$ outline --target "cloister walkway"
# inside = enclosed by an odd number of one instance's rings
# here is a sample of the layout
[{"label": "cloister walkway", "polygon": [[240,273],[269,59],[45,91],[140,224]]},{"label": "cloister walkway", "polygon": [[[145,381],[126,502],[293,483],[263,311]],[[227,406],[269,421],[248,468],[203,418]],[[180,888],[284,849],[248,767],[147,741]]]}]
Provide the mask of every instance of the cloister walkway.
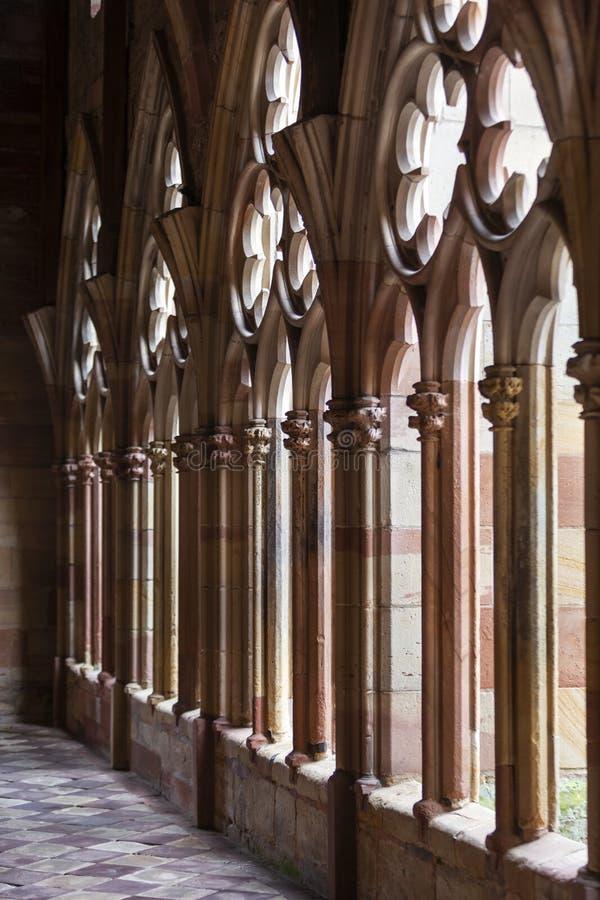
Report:
[{"label": "cloister walkway", "polygon": [[106,762],[60,731],[32,725],[0,726],[0,900],[43,900],[58,897],[68,900],[121,900],[132,897],[196,900],[207,897],[223,900],[306,900],[315,896],[279,877],[244,854],[221,835],[193,828],[171,805],[135,775],[111,770]]}]

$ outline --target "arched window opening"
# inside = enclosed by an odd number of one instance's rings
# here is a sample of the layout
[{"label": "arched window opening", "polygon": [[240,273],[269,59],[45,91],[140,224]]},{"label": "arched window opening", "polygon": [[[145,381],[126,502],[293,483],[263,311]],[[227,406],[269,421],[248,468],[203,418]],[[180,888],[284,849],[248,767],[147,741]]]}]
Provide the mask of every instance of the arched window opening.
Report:
[{"label": "arched window opening", "polygon": [[287,411],[293,407],[292,374],[289,364],[279,364],[282,369],[273,376],[277,395],[273,399],[267,423],[272,435],[268,462],[266,503],[267,523],[267,663],[269,721],[268,726],[271,738],[277,742],[289,736],[291,730],[292,712],[291,703],[292,665],[291,644],[292,640],[291,597],[291,462],[289,453],[285,448],[281,423]]},{"label": "arched window opening", "polygon": [[413,393],[413,385],[420,381],[420,355],[414,322],[409,314],[411,324],[407,331],[407,339],[413,342],[395,348],[391,374],[387,379],[387,390],[382,394],[381,403],[389,412],[384,424],[380,460],[382,545],[381,550],[381,601],[379,647],[379,679],[381,696],[380,749],[380,776],[384,782],[392,782],[400,777],[420,779],[422,770],[421,723],[421,679],[422,657],[421,589],[421,447],[408,423],[406,398]]},{"label": "arched window opening", "polygon": [[555,563],[558,640],[558,756],[560,770],[558,824],[560,832],[575,840],[586,841],[586,786],[585,635],[584,447],[583,421],[579,417],[580,409],[573,399],[573,380],[566,375],[566,361],[572,354],[572,345],[580,338],[577,293],[573,284],[572,263],[564,247],[560,261],[559,289],[560,297],[554,335],[552,382],[553,402],[552,439],[557,491]]},{"label": "arched window opening", "polygon": [[[481,406],[478,402],[479,458],[475,460],[476,475],[478,480],[479,518],[478,599],[479,603],[478,616],[479,664],[477,693],[479,742],[479,763],[481,784],[477,786],[480,803],[492,809],[495,804],[494,771],[495,767],[494,728],[494,564],[493,473],[493,435],[490,429],[490,424],[481,413]],[[479,326],[478,343],[476,350],[476,375],[480,378],[485,378],[486,367],[492,365],[494,360],[492,317],[485,282],[481,276],[478,294],[483,304]]]}]

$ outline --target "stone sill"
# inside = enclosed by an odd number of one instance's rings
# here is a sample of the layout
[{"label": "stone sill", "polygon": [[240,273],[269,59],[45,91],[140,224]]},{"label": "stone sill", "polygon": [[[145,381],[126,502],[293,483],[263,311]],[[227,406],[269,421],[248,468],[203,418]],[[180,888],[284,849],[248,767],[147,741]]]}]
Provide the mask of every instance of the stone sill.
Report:
[{"label": "stone sill", "polygon": [[421,798],[413,783],[375,790],[369,797],[359,816],[364,825],[373,825],[399,841],[420,846],[429,850],[437,860],[454,868],[462,869],[478,879],[499,880],[507,889],[526,897],[551,896],[545,893],[551,883],[570,884],[587,861],[587,849],[584,845],[555,833],[549,833],[530,843],[513,848],[500,859],[485,847],[486,836],[494,829],[494,813],[476,803],[469,803],[459,810],[435,816],[423,831],[412,813],[413,804]]},{"label": "stone sill", "polygon": [[[406,845],[411,845],[431,854],[436,864],[446,865],[480,881],[501,885],[507,895],[534,900],[542,896],[560,899],[570,897],[574,879],[587,862],[587,847],[556,833],[549,833],[530,843],[513,848],[501,859],[486,849],[485,839],[494,829],[495,819],[493,811],[472,802],[456,811],[440,814],[432,819],[425,829],[413,814],[413,806],[421,798],[419,782],[412,780],[375,790],[364,799],[358,813],[360,826]],[[293,774],[284,760],[291,747],[289,742],[264,745],[253,755],[245,744],[251,730],[227,728],[220,733],[220,749],[226,760],[236,759],[248,766],[254,765],[261,775],[276,784],[288,788],[321,808],[327,807],[327,783],[335,768],[335,757],[305,764]]]},{"label": "stone sill", "polygon": [[321,760],[307,763],[294,771],[285,762],[285,758],[292,749],[291,741],[266,744],[254,753],[246,746],[246,741],[252,732],[250,728],[224,728],[220,734],[220,749],[226,760],[234,758],[249,767],[253,765],[261,776],[277,785],[293,790],[300,796],[322,808],[326,808],[328,783],[330,776],[335,772],[335,758],[331,756]]},{"label": "stone sill", "polygon": [[67,659],[66,664],[70,672],[77,677],[93,683],[98,683],[101,671],[99,668],[90,666],[83,663],[79,663],[72,659]]}]

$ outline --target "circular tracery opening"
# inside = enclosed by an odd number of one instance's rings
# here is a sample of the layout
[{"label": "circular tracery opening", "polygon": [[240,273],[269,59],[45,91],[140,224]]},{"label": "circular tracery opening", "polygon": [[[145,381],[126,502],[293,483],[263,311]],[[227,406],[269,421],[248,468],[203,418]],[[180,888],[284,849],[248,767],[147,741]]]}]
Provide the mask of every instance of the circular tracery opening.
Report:
[{"label": "circular tracery opening", "polygon": [[98,250],[98,246],[99,236],[102,224],[99,208],[97,204],[93,205],[86,232],[85,243],[85,248],[83,264],[84,278],[88,279],[97,276]]},{"label": "circular tracery opening", "polygon": [[73,359],[75,392],[79,400],[83,402],[88,392],[93,376],[98,376],[101,391],[104,387],[104,375],[101,357],[101,348],[95,327],[88,313],[78,299],[75,315],[76,329],[74,339],[74,352]]},{"label": "circular tracery opening", "polygon": [[289,10],[285,9],[281,18],[276,42],[271,48],[267,56],[264,85],[267,103],[264,125],[265,131],[265,145],[269,154],[273,154],[272,136],[297,120],[300,100],[301,68],[300,52],[297,38]]},{"label": "circular tracery opening", "polygon": [[[141,355],[143,367],[150,378],[155,377],[168,341],[178,365],[183,365],[188,357],[187,330],[183,316],[176,302],[175,285],[165,260],[151,237],[147,246],[144,269],[140,284],[139,326]],[[164,146],[161,171],[162,177],[162,198],[159,193],[159,208],[165,213],[183,206],[183,197],[181,190],[183,179],[180,157],[173,132]]]},{"label": "circular tracery opening", "polygon": [[165,212],[181,207],[183,203],[183,196],[180,191],[183,181],[180,157],[176,146],[174,140],[170,140],[166,148],[164,160],[164,176],[165,190],[163,207]]},{"label": "circular tracery opening", "polygon": [[288,221],[291,233],[286,255],[288,273],[292,289],[301,299],[305,312],[309,309],[317,294],[319,287],[316,265],[310,246],[303,219],[291,194],[288,198]]},{"label": "circular tracery opening", "polygon": [[283,198],[280,189],[272,186],[267,172],[263,170],[258,174],[253,201],[248,204],[244,217],[242,233],[242,241],[245,258],[242,277],[242,297],[245,309],[254,311],[255,322],[258,327],[264,315],[271,288],[275,261],[282,256],[278,246],[282,238],[284,218]]},{"label": "circular tracery opening", "polygon": [[465,159],[459,145],[466,118],[467,98],[466,86],[460,74],[454,70],[444,73],[440,59],[434,54],[429,54],[421,64],[414,97],[401,110],[396,129],[396,166],[401,175],[397,190],[395,203],[396,225],[401,241],[414,243],[420,262],[426,264],[436,247],[443,231],[443,220],[452,197],[457,168]]},{"label": "circular tracery opening", "polygon": [[80,369],[83,382],[87,384],[93,369],[95,353],[99,350],[99,342],[96,330],[88,313],[84,310],[82,315]]},{"label": "circular tracery opening", "polygon": [[490,205],[499,203],[504,218],[509,226],[516,227],[525,217],[535,201],[538,185],[538,175],[542,174],[552,147],[531,79],[525,68],[515,66],[499,48],[493,48],[483,60],[478,98],[480,120],[487,127],[481,142],[476,173],[478,186],[483,200]]},{"label": "circular tracery opening", "polygon": [[433,16],[436,27],[440,33],[446,34],[454,29],[458,41],[463,49],[468,51],[474,48],[481,38],[485,27],[488,9],[488,0],[432,0]]},{"label": "circular tracery opening", "polygon": [[150,309],[150,314],[148,322],[148,344],[151,352],[159,360],[166,337],[169,317],[176,315],[175,302],[175,287],[162,255],[158,252],[155,264],[152,268],[148,298]]}]

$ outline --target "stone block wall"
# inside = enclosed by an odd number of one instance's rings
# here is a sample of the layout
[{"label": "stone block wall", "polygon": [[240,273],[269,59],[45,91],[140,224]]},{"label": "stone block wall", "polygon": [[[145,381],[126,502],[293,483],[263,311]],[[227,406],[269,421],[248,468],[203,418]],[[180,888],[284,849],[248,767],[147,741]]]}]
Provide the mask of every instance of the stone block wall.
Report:
[{"label": "stone block wall", "polygon": [[130,752],[132,769],[143,777],[193,821],[197,822],[197,732],[199,716],[196,712],[185,713],[177,719],[173,712],[174,700],[166,700],[153,707],[148,702],[150,691],[137,691],[131,695],[131,737]]},{"label": "stone block wall", "polygon": [[284,873],[325,896],[327,888],[327,782],[334,769],[331,759],[315,762],[301,769],[294,780],[284,759],[290,748],[288,744],[271,744],[259,749],[254,756],[246,746],[246,740],[250,733],[249,729],[228,729],[220,734],[216,747],[215,826],[237,843],[275,866]]},{"label": "stone block wall", "polygon": [[0,10],[0,114],[2,124],[0,142],[0,722],[21,719],[42,722],[50,721],[51,706],[52,658],[54,653],[55,605],[55,505],[52,473],[53,437],[45,388],[21,316],[43,304],[42,243],[42,131],[44,52],[43,4],[40,0],[25,0],[21,3],[3,4]]}]

